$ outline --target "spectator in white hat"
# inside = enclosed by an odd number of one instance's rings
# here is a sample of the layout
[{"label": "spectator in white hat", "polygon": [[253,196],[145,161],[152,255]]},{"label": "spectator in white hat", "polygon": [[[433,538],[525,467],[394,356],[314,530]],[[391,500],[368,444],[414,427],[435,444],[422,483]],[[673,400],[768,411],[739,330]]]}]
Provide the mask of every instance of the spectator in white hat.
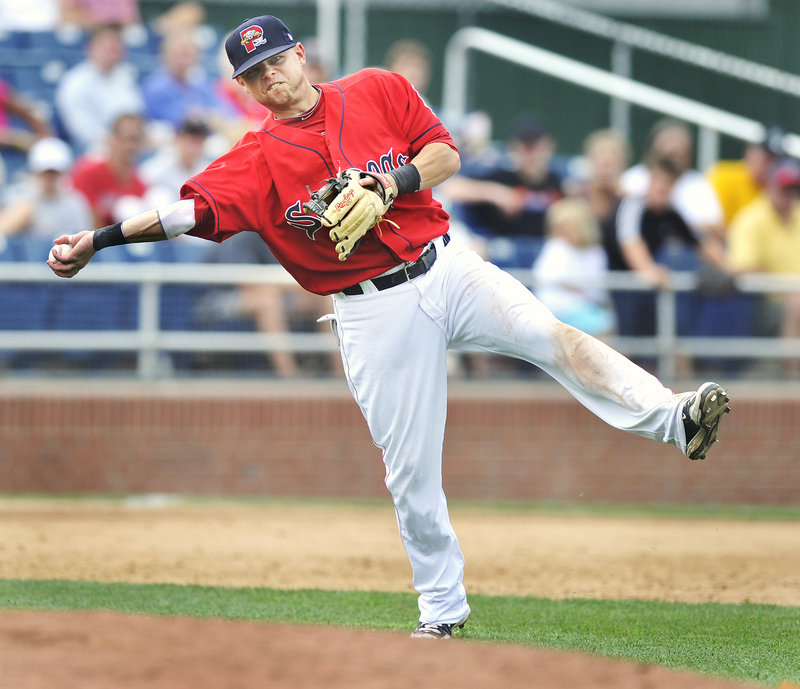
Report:
[{"label": "spectator in white hat", "polygon": [[66,180],[73,161],[71,150],[66,143],[56,137],[46,137],[37,141],[31,148],[28,155],[29,176],[7,192],[7,202],[0,212],[0,235],[7,236],[21,234],[41,239],[51,239],[63,233],[76,233],[92,225],[92,216],[88,203],[82,194],[69,186]]}]

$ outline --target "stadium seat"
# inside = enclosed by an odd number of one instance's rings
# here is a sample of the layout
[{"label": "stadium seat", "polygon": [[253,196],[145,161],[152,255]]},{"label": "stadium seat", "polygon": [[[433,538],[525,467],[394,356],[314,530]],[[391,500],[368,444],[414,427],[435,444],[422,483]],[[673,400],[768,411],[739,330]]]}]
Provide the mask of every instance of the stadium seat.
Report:
[{"label": "stadium seat", "polygon": [[496,237],[488,239],[489,260],[502,268],[511,269],[530,269],[541,251],[544,241],[541,237]]},{"label": "stadium seat", "polygon": [[22,260],[21,258],[22,252],[22,245],[21,238],[17,237],[6,237],[0,236],[0,262],[14,262]]},{"label": "stadium seat", "polygon": [[[50,301],[48,295],[48,285],[34,282],[4,282],[2,286],[2,299],[0,299],[0,330],[42,330],[47,328],[50,314]],[[25,237],[0,238],[0,262],[17,262],[28,261],[26,257],[31,250],[31,240]],[[45,251],[44,258],[48,255]]]},{"label": "stadium seat", "polygon": [[192,238],[187,240],[179,239],[172,242],[174,250],[173,257],[174,261],[180,263],[201,263],[206,260],[210,243],[200,240],[196,240]]}]

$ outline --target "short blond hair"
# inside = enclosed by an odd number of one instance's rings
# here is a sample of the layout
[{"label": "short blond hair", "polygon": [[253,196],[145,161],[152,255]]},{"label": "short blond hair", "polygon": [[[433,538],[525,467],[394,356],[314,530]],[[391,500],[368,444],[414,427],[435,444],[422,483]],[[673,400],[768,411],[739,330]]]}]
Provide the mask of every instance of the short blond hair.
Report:
[{"label": "short blond hair", "polygon": [[601,235],[599,224],[586,200],[578,197],[567,197],[554,202],[548,207],[545,217],[545,230],[548,237],[558,236],[558,228],[566,224],[578,229],[578,246],[585,247],[596,245],[600,242]]},{"label": "short blond hair", "polygon": [[583,153],[587,158],[591,158],[594,151],[602,147],[610,147],[615,149],[619,152],[623,166],[627,166],[631,159],[631,147],[629,142],[625,136],[619,131],[612,128],[597,130],[588,135],[584,141],[583,148]]}]

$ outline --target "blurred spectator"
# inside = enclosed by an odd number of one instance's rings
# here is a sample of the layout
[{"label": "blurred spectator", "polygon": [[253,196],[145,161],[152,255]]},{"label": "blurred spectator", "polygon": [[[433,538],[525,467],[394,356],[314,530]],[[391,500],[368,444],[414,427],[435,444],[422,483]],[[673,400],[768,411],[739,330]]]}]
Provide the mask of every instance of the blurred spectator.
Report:
[{"label": "blurred spectator", "polygon": [[414,39],[402,39],[391,44],[384,58],[384,66],[390,71],[400,74],[410,82],[424,100],[428,101],[427,91],[430,85],[432,73],[432,57],[430,51],[426,45]]},{"label": "blurred spectator", "polygon": [[93,218],[88,203],[82,194],[70,188],[66,178],[72,165],[72,154],[66,143],[52,136],[38,140],[31,148],[28,157],[29,177],[7,192],[6,205],[0,212],[0,235],[24,234],[34,238],[51,240],[63,233],[75,233],[93,226]]},{"label": "blurred spectator", "polygon": [[217,123],[230,109],[218,96],[214,88],[213,81],[207,74],[202,64],[203,55],[192,30],[186,28],[169,32],[161,43],[160,67],[145,78],[142,83],[142,91],[145,107],[145,114],[148,120],[168,123],[174,132],[187,118],[202,118],[216,129]]},{"label": "blurred spectator", "polygon": [[603,129],[592,132],[584,141],[582,158],[577,162],[578,172],[565,182],[569,194],[582,196],[587,200],[595,218],[602,222],[607,219],[615,209],[623,195],[621,178],[630,161],[630,148],[626,138],[615,129]]},{"label": "blurred spectator", "polygon": [[724,217],[716,193],[707,178],[693,167],[694,149],[693,138],[689,127],[683,122],[668,117],[657,122],[650,131],[644,157],[644,162],[629,169],[622,175],[622,184],[625,194],[643,196],[649,181],[649,171],[648,162],[657,159],[669,159],[678,167],[679,177],[673,188],[671,202],[673,207],[696,233],[701,234],[710,233],[718,237],[725,237]]},{"label": "blurred spectator", "polygon": [[107,138],[107,151],[104,155],[86,154],[76,163],[72,176],[73,186],[84,194],[89,201],[94,217],[94,227],[101,227],[111,224],[121,219],[115,207],[118,202],[128,196],[143,197],[147,191],[147,186],[138,174],[138,162],[144,146],[144,120],[137,114],[123,114],[116,119]]},{"label": "blurred spectator", "polygon": [[655,287],[664,287],[669,279],[671,261],[663,260],[665,251],[687,255],[684,249],[688,247],[693,252],[700,242],[681,214],[676,211],[672,203],[674,188],[681,175],[681,168],[671,158],[656,158],[649,163],[647,171],[648,186],[642,196],[626,195],[620,203],[613,221],[613,233],[612,242],[616,241],[620,258],[615,258],[612,251],[608,253],[613,269],[628,269],[636,271],[647,283]]},{"label": "blurred spectator", "polygon": [[188,119],[178,129],[170,145],[160,149],[154,154],[142,162],[139,169],[140,176],[148,188],[148,197],[151,201],[151,205],[157,206],[179,200],[181,188],[185,181],[206,167],[213,158],[205,153],[205,144],[211,131],[202,119]]},{"label": "blurred spectator", "polygon": [[740,209],[752,201],[764,190],[767,171],[776,159],[784,155],[782,140],[785,132],[777,126],[767,129],[762,140],[758,143],[749,142],[745,144],[742,158],[738,160],[720,160],[709,168],[707,176],[719,199],[727,228]]},{"label": "blurred spectator", "polygon": [[140,23],[140,13],[138,0],[61,0],[62,15],[61,19],[63,23],[78,25],[89,30],[93,30],[102,26],[114,24],[122,27]]},{"label": "blurred spectator", "polygon": [[[767,173],[764,193],[746,206],[738,213],[729,230],[729,252],[731,269],[738,273],[754,272],[788,276],[800,276],[800,170],[800,164],[789,158],[781,158],[770,167]],[[789,293],[772,297],[765,303],[760,334],[773,335],[779,333],[786,337],[800,337],[800,293]],[[789,372],[796,375],[800,369],[800,362],[795,360],[789,363]]]},{"label": "blurred spectator", "polygon": [[181,30],[204,25],[206,21],[206,13],[204,5],[200,2],[196,2],[189,0],[183,2],[179,2],[173,5],[153,20],[152,25],[155,31],[163,37],[176,30]]},{"label": "blurred spectator", "polygon": [[601,242],[600,226],[587,201],[580,198],[566,198],[553,202],[546,214],[546,240],[539,255],[533,265],[534,293],[560,320],[594,336],[602,338],[611,335],[615,328],[614,312],[609,296],[601,283],[607,272],[607,258]]},{"label": "blurred spectator", "polygon": [[0,27],[6,31],[52,31],[58,25],[61,13],[61,0],[27,0],[23,2],[19,0],[0,0]]},{"label": "blurred spectator", "polygon": [[[5,81],[0,78],[0,146],[22,151],[28,151],[35,140],[50,133],[49,123],[37,112],[36,108],[23,97]],[[22,121],[24,128],[17,127],[12,121],[12,117]]]},{"label": "blurred spectator", "polygon": [[306,51],[306,63],[303,68],[312,84],[328,83],[333,77],[332,71],[329,65],[324,62],[318,39],[313,36],[301,41]]},{"label": "blurred spectator", "polygon": [[87,58],[66,72],[58,86],[55,96],[56,111],[70,143],[80,152],[98,148],[104,140],[117,116],[123,113],[141,113],[143,105],[135,69],[124,61],[125,49],[119,27],[106,24],[94,30],[88,39],[86,47]]},{"label": "blurred spectator", "polygon": [[461,157],[461,164],[460,173],[467,177],[479,177],[508,163],[504,147],[495,142],[493,138],[493,127],[491,116],[485,111],[480,110],[467,113],[451,129]]},{"label": "blurred spectator", "polygon": [[511,267],[529,268],[544,239],[544,220],[546,211],[553,202],[563,197],[561,178],[549,167],[556,145],[555,140],[537,120],[525,119],[516,126],[508,143],[508,158],[511,166],[497,168],[483,174],[478,178],[472,178],[460,173],[441,186],[441,192],[450,202],[460,207],[455,209],[460,218],[477,234],[488,239],[490,260]]},{"label": "blurred spectator", "polygon": [[[670,158],[650,160],[647,173],[648,185],[643,196],[625,195],[616,210],[603,225],[604,244],[608,258],[610,270],[633,270],[649,285],[660,289],[668,284],[672,270],[698,270],[702,257],[721,267],[724,261],[717,240],[707,235],[697,235],[673,206],[674,188],[681,176],[683,170]],[[632,292],[615,292],[614,297],[620,335],[652,335],[655,331],[655,307],[652,293]],[[689,334],[694,326],[695,301],[692,294],[678,297],[678,326],[680,334]]]}]

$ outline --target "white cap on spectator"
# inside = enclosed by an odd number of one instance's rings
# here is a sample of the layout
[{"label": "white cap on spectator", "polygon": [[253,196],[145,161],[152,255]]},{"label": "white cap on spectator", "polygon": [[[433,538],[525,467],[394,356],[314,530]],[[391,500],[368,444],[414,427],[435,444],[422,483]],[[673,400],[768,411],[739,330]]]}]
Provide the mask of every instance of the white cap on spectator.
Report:
[{"label": "white cap on spectator", "polygon": [[72,163],[72,154],[69,146],[63,141],[55,137],[45,137],[33,144],[28,155],[28,164],[31,171],[35,173],[49,171],[66,172]]}]

